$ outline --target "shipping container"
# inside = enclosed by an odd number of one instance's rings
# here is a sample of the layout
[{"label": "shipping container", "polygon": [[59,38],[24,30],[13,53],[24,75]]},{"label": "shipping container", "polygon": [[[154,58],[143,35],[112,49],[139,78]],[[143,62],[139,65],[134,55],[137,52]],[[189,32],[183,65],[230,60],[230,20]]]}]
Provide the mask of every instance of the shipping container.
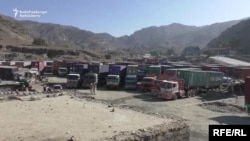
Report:
[{"label": "shipping container", "polygon": [[250,76],[249,76],[244,79],[245,81],[244,94],[245,92],[245,102],[246,106],[248,104],[250,107]]},{"label": "shipping container", "polygon": [[150,65],[148,69],[148,73],[147,71],[146,75],[153,75],[157,76],[157,75],[161,74],[161,66],[159,65]]},{"label": "shipping container", "polygon": [[185,88],[188,89],[194,87],[210,88],[214,88],[218,87],[223,84],[223,79],[224,73],[220,72],[208,71],[188,70],[178,70],[177,73],[177,77],[184,79],[185,83]]}]

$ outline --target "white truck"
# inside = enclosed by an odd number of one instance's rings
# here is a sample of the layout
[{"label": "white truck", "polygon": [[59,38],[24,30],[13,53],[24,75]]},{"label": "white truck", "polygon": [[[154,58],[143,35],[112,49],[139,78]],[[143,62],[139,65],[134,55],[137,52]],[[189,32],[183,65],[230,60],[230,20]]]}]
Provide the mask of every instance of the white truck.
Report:
[{"label": "white truck", "polygon": [[67,80],[66,87],[69,88],[77,88],[80,80],[80,74],[68,74],[67,76]]}]

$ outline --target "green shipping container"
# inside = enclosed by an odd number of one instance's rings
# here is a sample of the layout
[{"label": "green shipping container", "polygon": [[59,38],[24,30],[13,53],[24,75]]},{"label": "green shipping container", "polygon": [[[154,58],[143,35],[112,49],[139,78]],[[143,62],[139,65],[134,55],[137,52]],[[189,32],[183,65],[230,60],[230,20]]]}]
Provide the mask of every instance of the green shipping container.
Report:
[{"label": "green shipping container", "polygon": [[177,77],[182,78],[184,79],[185,83],[185,88],[200,87],[207,88],[211,88],[220,86],[222,84],[223,80],[224,73],[220,72],[208,71],[188,70],[178,70],[177,75]]},{"label": "green shipping container", "polygon": [[157,75],[161,74],[161,66],[157,65],[153,65],[149,66],[147,74],[152,75]]}]

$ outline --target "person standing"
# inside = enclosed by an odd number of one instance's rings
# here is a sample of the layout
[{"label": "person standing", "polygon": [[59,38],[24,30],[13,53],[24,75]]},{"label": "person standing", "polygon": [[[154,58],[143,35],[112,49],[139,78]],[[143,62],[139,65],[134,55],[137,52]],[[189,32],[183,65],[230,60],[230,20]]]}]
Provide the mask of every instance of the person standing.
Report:
[{"label": "person standing", "polygon": [[92,83],[93,87],[93,91],[92,89],[94,96],[96,93],[96,84],[94,83]]},{"label": "person standing", "polygon": [[93,83],[90,83],[89,87],[90,85],[90,94],[93,94]]}]

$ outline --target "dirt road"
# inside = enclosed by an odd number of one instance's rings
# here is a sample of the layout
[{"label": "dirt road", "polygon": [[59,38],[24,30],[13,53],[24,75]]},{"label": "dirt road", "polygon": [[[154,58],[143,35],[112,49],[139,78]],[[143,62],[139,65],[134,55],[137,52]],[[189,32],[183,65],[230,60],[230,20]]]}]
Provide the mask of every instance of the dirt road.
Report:
[{"label": "dirt road", "polygon": [[[205,95],[198,96],[190,98],[179,99],[174,101],[166,101],[158,99],[153,96],[140,93],[132,91],[127,91],[119,90],[121,91],[107,90],[99,88],[96,95],[93,96],[98,100],[105,101],[112,104],[117,105],[126,105],[130,107],[135,109],[139,109],[147,113],[153,113],[164,116],[176,119],[180,119],[185,118],[190,126],[191,130],[191,134],[190,141],[204,141],[208,140],[208,125],[213,124],[250,124],[250,117],[248,117],[246,112],[244,108],[244,96],[239,96],[238,99],[232,97],[227,94],[221,94],[214,92],[209,92]],[[66,81],[62,79],[58,80],[56,78],[52,78],[53,82],[63,83]],[[90,90],[76,90],[79,92],[88,93]]]}]

